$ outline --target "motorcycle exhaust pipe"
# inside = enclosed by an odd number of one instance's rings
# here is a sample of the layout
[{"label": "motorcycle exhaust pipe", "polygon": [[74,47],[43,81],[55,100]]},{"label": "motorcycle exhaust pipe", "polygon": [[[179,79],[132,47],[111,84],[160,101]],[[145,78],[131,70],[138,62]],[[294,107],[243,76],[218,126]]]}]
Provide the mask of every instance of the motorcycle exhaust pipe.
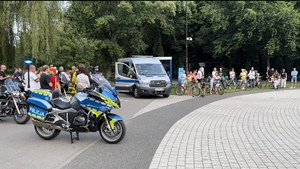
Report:
[{"label": "motorcycle exhaust pipe", "polygon": [[67,129],[62,129],[64,128],[51,124],[42,122],[32,119],[32,123],[36,126],[43,127],[49,129],[53,129],[57,130],[68,131]]}]

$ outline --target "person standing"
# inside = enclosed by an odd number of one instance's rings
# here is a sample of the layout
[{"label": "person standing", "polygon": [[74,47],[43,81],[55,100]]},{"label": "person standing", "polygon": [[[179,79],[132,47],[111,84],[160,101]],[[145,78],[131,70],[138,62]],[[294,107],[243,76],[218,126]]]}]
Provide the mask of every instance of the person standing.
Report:
[{"label": "person standing", "polygon": [[54,85],[51,86],[51,90],[57,90],[61,91],[60,83],[59,83],[60,81],[57,73],[56,68],[50,68],[49,73],[50,82]]},{"label": "person standing", "polygon": [[215,80],[215,75],[217,71],[217,69],[215,66],[212,72],[212,76],[210,80],[210,94],[212,94],[213,84]]},{"label": "person standing", "polygon": [[86,72],[84,67],[79,67],[79,74],[77,76],[77,91],[81,91],[85,88],[91,87],[90,86],[90,82],[89,77],[84,73]]},{"label": "person standing", "polygon": [[293,71],[291,73],[292,78],[291,79],[292,84],[291,88],[296,88],[297,78],[298,70],[297,72],[296,68],[293,68]]},{"label": "person standing", "polygon": [[242,89],[245,89],[246,82],[247,74],[245,71],[245,69],[242,69],[240,75],[242,82]]},{"label": "person standing", "polygon": [[77,75],[77,71],[78,71],[76,67],[77,66],[72,66],[71,69],[71,81],[76,88],[77,82],[77,77],[76,79]]},{"label": "person standing", "polygon": [[198,83],[198,87],[200,88],[201,81],[203,74],[203,72],[201,68],[203,67],[200,67],[197,73],[197,74],[196,78]]},{"label": "person standing", "polygon": [[43,66],[42,70],[42,74],[40,76],[40,81],[41,89],[47,89],[51,90],[53,85],[50,80],[49,74],[48,76],[49,70],[50,70],[48,65],[44,65],[46,66]]},{"label": "person standing", "polygon": [[280,83],[282,88],[286,88],[286,86],[287,74],[285,70],[286,69],[282,69],[281,74],[281,83]]},{"label": "person standing", "polygon": [[221,68],[220,66],[219,71],[218,73],[221,79],[220,81],[222,86],[223,86],[224,90],[225,89],[223,81],[224,77],[222,69],[222,66]]},{"label": "person standing", "polygon": [[99,74],[99,68],[100,67],[96,66],[94,68],[93,74]]},{"label": "person standing", "polygon": [[8,78],[10,78],[10,76],[5,74],[6,68],[6,66],[5,65],[1,65],[0,69],[1,67],[0,74],[0,85],[4,85],[4,81]]},{"label": "person standing", "polygon": [[186,88],[187,84],[187,77],[184,69],[179,76],[179,77],[181,84],[182,87]]},{"label": "person standing", "polygon": [[[26,84],[25,87],[25,91],[34,91],[32,90],[40,89],[40,86],[39,79],[35,73],[36,69],[37,68],[33,65],[30,65],[29,68],[29,81],[28,78],[28,73],[27,71],[24,75],[25,83]],[[29,87],[28,89],[28,82],[30,86]]]},{"label": "person standing", "polygon": [[255,84],[255,72],[253,67],[252,67],[248,74],[249,79],[251,83],[251,87],[254,88]]},{"label": "person standing", "polygon": [[192,96],[192,88],[191,87],[193,83],[193,80],[194,76],[192,71],[190,71],[187,75],[187,81],[188,95],[191,96]]}]

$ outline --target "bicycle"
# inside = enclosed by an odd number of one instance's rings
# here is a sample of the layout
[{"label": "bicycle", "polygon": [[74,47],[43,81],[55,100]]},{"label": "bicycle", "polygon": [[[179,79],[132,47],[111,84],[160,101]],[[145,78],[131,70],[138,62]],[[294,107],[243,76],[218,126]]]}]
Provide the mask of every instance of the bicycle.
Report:
[{"label": "bicycle", "polygon": [[181,84],[177,84],[176,90],[175,91],[178,96],[184,95],[187,89],[188,92],[188,89],[191,88],[192,92],[192,96],[199,96],[201,92],[201,89],[196,85],[196,81],[193,81],[191,87],[190,86],[189,88],[185,86],[186,85],[182,86]]},{"label": "bicycle", "polygon": [[[224,89],[222,85],[221,86],[220,81],[215,81],[217,82],[213,82],[213,84],[212,91],[219,94],[219,95],[223,95],[224,93]],[[210,83],[209,83],[206,88],[206,93],[210,93]]]},{"label": "bicycle", "polygon": [[274,83],[274,81],[273,77],[267,77],[266,82],[265,80],[263,87],[264,85],[264,88],[270,87],[268,88],[273,87]]},{"label": "bicycle", "polygon": [[246,83],[247,89],[249,87],[252,91],[255,86],[257,84],[255,83],[255,79],[247,79]]},{"label": "bicycle", "polygon": [[234,90],[235,88],[236,90],[237,84],[237,80],[234,78],[229,78],[231,79],[226,78],[226,80],[224,82],[224,86],[226,89],[227,85],[230,90],[231,88],[231,84]]},{"label": "bicycle", "polygon": [[246,83],[243,85],[242,79],[239,79],[237,83],[237,85],[236,89],[247,90],[248,84],[247,86],[247,81],[243,83]]}]

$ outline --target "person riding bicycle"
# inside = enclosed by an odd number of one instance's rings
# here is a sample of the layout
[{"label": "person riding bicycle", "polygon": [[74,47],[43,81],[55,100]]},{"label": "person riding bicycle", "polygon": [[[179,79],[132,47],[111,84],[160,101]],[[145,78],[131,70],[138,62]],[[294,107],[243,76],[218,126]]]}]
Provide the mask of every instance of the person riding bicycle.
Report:
[{"label": "person riding bicycle", "polygon": [[216,84],[214,87],[215,87],[214,90],[216,94],[218,94],[218,90],[216,89],[220,86],[220,82],[222,79],[223,78],[219,76],[219,72],[216,72],[215,75],[214,80]]},{"label": "person riding bicycle", "polygon": [[204,73],[203,67],[200,67],[197,75],[198,87],[202,89],[203,93],[202,97],[205,96],[205,84],[206,86],[204,78],[204,76],[205,78]]},{"label": "person riding bicycle", "polygon": [[191,89],[192,84],[196,83],[195,82],[195,79],[192,71],[190,71],[187,76],[187,83],[188,91],[188,95],[192,96],[192,87]]},{"label": "person riding bicycle", "polygon": [[233,67],[229,73],[230,77],[230,80],[234,80],[236,75],[235,70],[234,72],[234,68]]},{"label": "person riding bicycle", "polygon": [[179,78],[181,81],[181,86],[186,87],[187,85],[187,79],[186,75],[185,70],[183,70],[179,77]]},{"label": "person riding bicycle", "polygon": [[212,72],[212,76],[210,80],[210,94],[212,94],[213,84],[215,80],[215,75],[217,71],[216,67],[215,66]]}]

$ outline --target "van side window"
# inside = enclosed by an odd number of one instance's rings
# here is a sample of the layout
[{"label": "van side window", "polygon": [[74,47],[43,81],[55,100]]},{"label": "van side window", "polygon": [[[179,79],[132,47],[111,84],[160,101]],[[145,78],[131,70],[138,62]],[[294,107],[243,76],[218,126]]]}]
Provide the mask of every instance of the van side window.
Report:
[{"label": "van side window", "polygon": [[118,71],[120,75],[126,77],[130,77],[131,74],[128,73],[131,72],[128,66],[125,66],[130,64],[128,63],[130,62],[123,62],[123,63],[127,65],[120,64],[118,66]]}]

